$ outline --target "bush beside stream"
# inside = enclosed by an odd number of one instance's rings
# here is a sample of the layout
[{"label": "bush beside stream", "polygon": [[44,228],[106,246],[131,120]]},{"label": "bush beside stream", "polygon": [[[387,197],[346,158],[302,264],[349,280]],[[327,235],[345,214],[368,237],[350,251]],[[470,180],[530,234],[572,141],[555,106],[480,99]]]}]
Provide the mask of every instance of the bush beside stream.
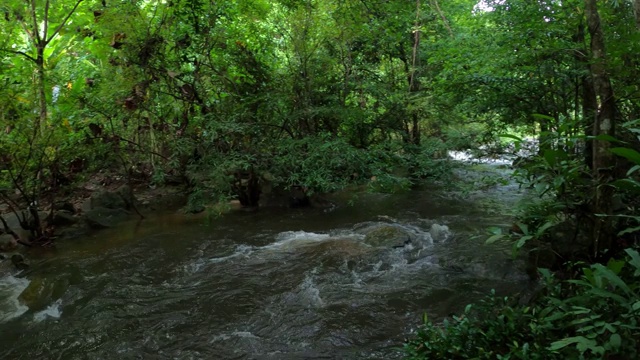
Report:
[{"label": "bush beside stream", "polygon": [[534,293],[520,298],[500,297],[493,293],[479,303],[467,306],[462,314],[446,320],[441,324],[433,322],[425,316],[424,323],[404,347],[408,359],[637,359],[640,352],[640,256],[637,250],[627,249],[625,259],[611,260],[606,266],[599,264],[580,267],[575,279],[559,281],[547,270],[541,269],[544,281]]}]

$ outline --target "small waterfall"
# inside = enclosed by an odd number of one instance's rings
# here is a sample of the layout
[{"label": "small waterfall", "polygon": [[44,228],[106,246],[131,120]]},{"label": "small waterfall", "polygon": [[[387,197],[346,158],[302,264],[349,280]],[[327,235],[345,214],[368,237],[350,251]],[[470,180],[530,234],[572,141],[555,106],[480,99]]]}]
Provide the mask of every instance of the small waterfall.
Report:
[{"label": "small waterfall", "polygon": [[61,317],[62,312],[60,308],[62,304],[61,298],[57,300],[45,309],[34,314],[34,321],[39,322],[43,321],[49,318],[57,319]]},{"label": "small waterfall", "polygon": [[8,321],[21,315],[28,311],[28,307],[20,302],[19,296],[28,286],[30,282],[28,279],[22,278],[17,278],[11,275],[10,275],[0,279],[0,323]]}]

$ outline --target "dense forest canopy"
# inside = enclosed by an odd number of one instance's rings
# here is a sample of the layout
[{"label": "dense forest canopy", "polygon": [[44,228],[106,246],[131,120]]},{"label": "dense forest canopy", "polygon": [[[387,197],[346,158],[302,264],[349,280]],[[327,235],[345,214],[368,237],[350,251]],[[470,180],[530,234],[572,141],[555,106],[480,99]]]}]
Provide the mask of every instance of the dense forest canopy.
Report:
[{"label": "dense forest canopy", "polygon": [[[407,189],[434,178],[452,179],[447,153],[453,149],[517,155],[514,175],[539,198],[526,205],[511,229],[493,229],[487,243],[506,240],[531,263],[530,276],[545,278],[545,290],[535,304],[512,306],[495,297],[456,320],[446,330],[427,322],[407,349],[414,358],[523,358],[527,359],[606,358],[615,353],[637,359],[640,259],[637,250],[640,226],[640,0],[148,0],[138,1],[92,0],[3,0],[0,4],[0,206],[0,235],[27,246],[50,244],[56,233],[49,221],[63,198],[97,173],[124,179],[129,189],[180,184],[190,194],[188,209],[204,209],[204,204],[237,202],[255,210],[268,188],[295,193],[296,205],[309,205],[308,196],[363,185],[379,193]],[[542,267],[562,272],[567,262],[592,266],[566,271],[571,280],[559,286]],[[16,212],[23,232],[11,228],[4,217]],[[534,143],[530,154],[518,151]]]},{"label": "dense forest canopy", "polygon": [[[191,185],[192,205],[218,197],[236,197],[245,206],[257,205],[264,181],[285,188],[300,187],[309,192],[330,192],[374,177],[378,191],[411,185],[442,172],[442,158],[448,148],[475,148],[484,143],[500,144],[497,135],[529,134],[540,138],[540,163],[526,170],[537,188],[558,198],[565,212],[587,205],[589,214],[611,215],[617,179],[637,190],[635,179],[626,178],[637,152],[638,89],[640,16],[638,1],[548,0],[363,1],[359,0],[243,0],[219,2],[196,0],[156,1],[13,1],[2,3],[0,57],[0,110],[3,198],[15,202],[8,190],[15,189],[24,203],[52,202],[50,195],[100,168],[118,169],[129,180],[160,184],[178,179]],[[613,246],[615,226],[610,216],[589,217],[592,228],[590,251],[596,254]]]}]

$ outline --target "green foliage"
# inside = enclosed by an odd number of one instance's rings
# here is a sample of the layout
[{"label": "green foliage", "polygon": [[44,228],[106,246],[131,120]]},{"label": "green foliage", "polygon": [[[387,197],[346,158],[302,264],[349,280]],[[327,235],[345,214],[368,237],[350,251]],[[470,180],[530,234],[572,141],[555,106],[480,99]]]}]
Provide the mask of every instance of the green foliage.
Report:
[{"label": "green foliage", "polygon": [[354,148],[341,139],[333,139],[323,135],[315,137],[307,137],[301,140],[289,139],[279,142],[276,152],[269,159],[265,159],[264,171],[269,171],[276,180],[274,182],[289,187],[302,184],[307,187],[313,192],[331,192],[342,188],[354,178],[360,176],[366,176],[370,171],[371,164],[366,151]]},{"label": "green foliage", "polygon": [[193,178],[201,191],[232,195],[228,183],[236,170],[252,171],[260,176],[262,181],[276,187],[288,189],[299,186],[305,187],[307,194],[331,192],[342,189],[351,184],[368,184],[370,189],[377,192],[393,192],[407,189],[418,182],[424,177],[440,177],[447,173],[450,168],[448,160],[439,158],[444,153],[445,145],[439,141],[426,141],[419,147],[390,142],[373,146],[367,149],[361,149],[349,144],[343,139],[326,134],[315,136],[308,136],[301,139],[284,138],[274,143],[264,141],[258,144],[234,149],[223,154],[207,151],[207,155],[198,164],[191,167],[189,172],[194,175],[206,173],[206,178]]},{"label": "green foliage", "polygon": [[446,320],[441,325],[426,319],[414,336],[404,347],[408,359],[599,359],[607,358],[634,359],[638,357],[640,333],[640,255],[636,250],[626,249],[626,259],[612,260],[606,266],[598,264],[582,268],[581,279],[556,282],[548,271],[542,270],[545,281],[541,294],[533,303],[524,305],[506,297],[498,297],[493,293],[477,304],[467,306],[463,314]]},{"label": "green foliage", "polygon": [[431,322],[425,317],[424,325],[419,328],[414,338],[405,345],[406,359],[548,359],[549,352],[543,344],[536,343],[536,333],[542,329],[531,308],[515,306],[508,298],[500,298],[493,293],[477,305],[468,305],[462,315],[447,319],[441,325]]},{"label": "green foliage", "polygon": [[[628,160],[630,164],[628,169],[623,177],[618,179],[611,184],[620,195],[622,200],[626,205],[624,211],[613,215],[620,223],[618,236],[626,236],[637,235],[640,230],[640,214],[639,216],[640,205],[637,201],[640,190],[640,183],[637,172],[640,168],[640,154],[634,148],[626,147],[615,147],[610,150],[612,153]],[[640,134],[640,128],[637,128],[638,120],[624,124],[623,127],[633,134]]]},{"label": "green foliage", "polygon": [[[507,235],[501,233],[490,237],[490,242],[502,239],[511,239],[514,243],[514,251],[518,251],[527,244],[538,246],[545,243],[549,243],[548,230],[569,219],[581,219],[583,223],[587,217],[594,216],[586,211],[596,184],[592,178],[590,170],[585,162],[582,148],[585,140],[583,136],[571,136],[563,132],[547,132],[540,135],[539,150],[538,154],[523,158],[518,158],[513,164],[515,168],[514,176],[521,186],[531,189],[535,199],[528,198],[520,206],[518,210],[517,221],[513,232]],[[512,137],[515,142],[515,148],[519,149],[524,141],[517,137]],[[550,244],[557,249],[564,244]],[[536,117],[549,120],[547,116],[536,115]],[[575,126],[567,123],[567,130]],[[583,254],[589,251],[585,248]],[[551,241],[558,240],[551,237]]]},{"label": "green foliage", "polygon": [[430,137],[422,140],[420,145],[411,145],[405,146],[405,161],[407,161],[411,176],[416,183],[420,179],[429,178],[441,178],[450,173],[451,165],[447,157],[447,152],[450,148],[450,144],[446,143],[439,139],[434,137]]},{"label": "green foliage", "polygon": [[[513,241],[513,256],[516,257],[525,245],[533,243],[539,246],[544,241],[548,231],[559,222],[555,219],[544,218],[545,222],[541,223],[535,222],[536,225],[530,228],[526,223],[519,222],[515,224],[516,231],[506,234],[505,234],[501,228],[494,227],[489,229],[491,236],[486,240],[485,244],[491,244],[501,240],[509,239]],[[528,212],[527,215],[532,216]]]},{"label": "green foliage", "polygon": [[[94,167],[116,168],[158,185],[170,176],[190,178],[194,189],[232,197],[233,172],[251,169],[285,187],[302,186],[312,191],[333,191],[353,182],[366,182],[376,191],[392,191],[407,188],[430,176],[447,174],[446,149],[478,148],[491,142],[500,147],[495,135],[508,128],[540,132],[545,155],[520,173],[542,193],[557,196],[564,207],[556,213],[568,212],[580,206],[591,192],[579,154],[569,151],[587,130],[580,96],[587,64],[579,55],[587,53],[580,2],[539,4],[524,0],[484,1],[495,11],[479,11],[477,1],[420,2],[394,1],[266,1],[262,0],[142,2],[79,1],[75,8],[45,0],[28,3],[11,0],[0,7],[4,12],[0,25],[0,125],[15,127],[0,143],[3,153],[16,154],[12,167],[29,170],[24,179],[33,178],[39,169],[58,165],[63,173],[75,160],[84,160]],[[625,6],[606,5],[603,15],[614,29],[607,37],[617,83],[621,84],[620,111],[625,117],[636,112],[633,58],[623,56],[637,48],[637,33],[630,22],[619,23],[614,19],[632,20]],[[34,30],[45,20],[49,23],[42,43]],[[635,179],[627,179],[615,185],[633,187]],[[488,178],[479,185],[488,186],[500,180]],[[1,181],[12,182],[5,169]],[[41,126],[42,133],[30,133],[30,129]]]}]

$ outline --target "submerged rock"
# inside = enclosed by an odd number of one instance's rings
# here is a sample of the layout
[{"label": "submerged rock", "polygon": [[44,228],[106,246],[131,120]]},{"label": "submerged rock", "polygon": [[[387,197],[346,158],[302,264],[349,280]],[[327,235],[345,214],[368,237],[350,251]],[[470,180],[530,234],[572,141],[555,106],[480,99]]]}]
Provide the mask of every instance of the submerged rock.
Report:
[{"label": "submerged rock", "polygon": [[49,306],[50,303],[60,298],[64,293],[68,287],[69,283],[68,280],[63,279],[52,281],[46,278],[38,276],[31,279],[29,284],[25,290],[18,296],[20,300],[33,311],[37,311],[42,310]]},{"label": "submerged rock", "polygon": [[11,260],[15,267],[19,270],[25,270],[29,268],[29,264],[27,260],[25,259],[23,255],[19,254],[15,254],[11,256]]},{"label": "submerged rock", "polygon": [[79,222],[73,225],[63,227],[59,230],[56,231],[57,236],[64,238],[76,238],[86,236],[91,230],[86,221],[84,222]]},{"label": "submerged rock", "polygon": [[374,223],[354,229],[358,233],[365,235],[363,242],[371,246],[378,247],[382,247],[399,248],[412,243],[413,237],[410,232],[399,225],[394,224]]}]

